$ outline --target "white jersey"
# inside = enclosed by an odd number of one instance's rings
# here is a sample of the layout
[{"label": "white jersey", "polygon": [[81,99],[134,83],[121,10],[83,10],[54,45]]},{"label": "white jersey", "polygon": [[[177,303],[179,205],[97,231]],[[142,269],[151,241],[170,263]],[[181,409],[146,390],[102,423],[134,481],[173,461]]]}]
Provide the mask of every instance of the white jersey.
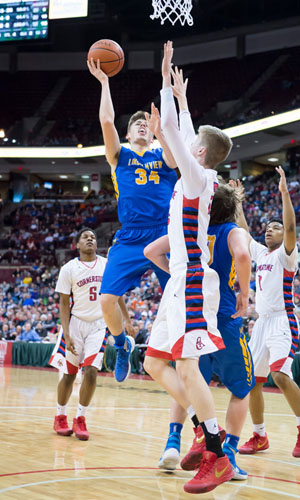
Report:
[{"label": "white jersey", "polygon": [[251,258],[256,262],[256,310],[260,317],[275,312],[290,310],[294,308],[293,299],[293,280],[298,268],[298,251],[296,246],[291,254],[287,256],[284,246],[284,242],[277,250],[269,251],[267,247],[258,243],[252,239],[250,245]]},{"label": "white jersey", "polygon": [[217,173],[213,170],[203,168],[191,154],[188,148],[195,138],[193,127],[189,112],[181,112],[180,117],[180,133],[178,128],[177,115],[171,88],[166,88],[161,91],[162,101],[162,114],[167,116],[163,125],[163,130],[169,146],[176,161],[182,176],[176,183],[170,205],[170,214],[168,231],[170,246],[170,270],[171,274],[180,270],[186,270],[186,264],[199,261],[203,264],[209,263],[209,251],[207,243],[207,233],[209,222],[210,207],[214,193],[218,186]]},{"label": "white jersey", "polygon": [[55,291],[61,293],[68,295],[72,294],[73,302],[71,314],[81,320],[91,322],[98,320],[103,320],[103,326],[105,325],[102,313],[99,293],[103,275],[107,259],[97,255],[95,262],[83,262],[78,258],[73,259],[64,265],[60,270]]}]

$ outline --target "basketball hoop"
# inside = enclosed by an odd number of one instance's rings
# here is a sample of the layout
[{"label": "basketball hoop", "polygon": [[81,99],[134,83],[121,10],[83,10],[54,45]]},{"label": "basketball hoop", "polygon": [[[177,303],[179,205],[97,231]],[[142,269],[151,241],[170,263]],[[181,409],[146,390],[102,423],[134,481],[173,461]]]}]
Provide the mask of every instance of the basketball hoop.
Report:
[{"label": "basketball hoop", "polygon": [[186,21],[189,26],[193,26],[193,18],[190,13],[192,9],[192,0],[152,0],[152,4],[154,11],[150,18],[154,20],[155,19],[160,19],[162,26],[166,20],[168,20],[174,25],[178,19],[183,27]]}]

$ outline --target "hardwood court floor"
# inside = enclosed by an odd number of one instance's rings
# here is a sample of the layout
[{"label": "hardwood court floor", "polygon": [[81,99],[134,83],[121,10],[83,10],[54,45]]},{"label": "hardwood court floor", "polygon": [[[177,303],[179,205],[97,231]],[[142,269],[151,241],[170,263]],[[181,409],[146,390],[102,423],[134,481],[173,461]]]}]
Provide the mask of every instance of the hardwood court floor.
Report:
[{"label": "hardwood court floor", "polygon": [[[265,420],[270,442],[270,449],[255,456],[238,456],[238,464],[249,472],[249,479],[243,482],[231,481],[206,494],[190,495],[183,491],[183,485],[193,474],[179,469],[174,472],[166,473],[157,468],[157,462],[164,447],[168,432],[169,398],[152,380],[130,379],[119,385],[111,377],[99,376],[97,389],[91,406],[87,414],[87,424],[92,437],[85,443],[73,437],[60,437],[53,432],[52,428],[56,407],[56,388],[59,376],[55,371],[10,367],[0,367],[0,428],[1,438],[0,499],[61,500],[177,500],[195,498],[222,500],[241,499],[275,500],[289,498],[300,498],[300,459],[293,458],[291,453],[296,441],[296,421],[282,395],[277,393],[265,393],[266,413]],[[224,388],[212,388],[219,424],[224,425],[229,393]],[[194,436],[190,423],[186,422],[182,437],[182,456],[188,449]],[[78,399],[79,385],[75,385],[69,405],[69,425],[75,413]],[[247,417],[241,440],[242,444],[252,433],[251,417]]]}]

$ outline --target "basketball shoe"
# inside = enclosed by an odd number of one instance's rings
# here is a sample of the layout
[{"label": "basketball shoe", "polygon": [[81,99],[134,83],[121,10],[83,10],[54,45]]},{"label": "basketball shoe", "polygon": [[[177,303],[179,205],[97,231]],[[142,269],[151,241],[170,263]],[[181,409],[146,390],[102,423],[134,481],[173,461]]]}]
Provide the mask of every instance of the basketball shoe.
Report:
[{"label": "basketball shoe", "polygon": [[126,336],[126,347],[115,346],[117,350],[117,355],[115,367],[115,378],[117,382],[122,382],[126,380],[131,371],[130,356],[134,349],[135,345],[135,340],[130,336]]},{"label": "basketball shoe", "polygon": [[174,448],[169,448],[164,450],[164,452],[158,463],[158,467],[162,469],[169,470],[175,470],[180,460],[180,455],[178,449]]},{"label": "basketball shoe", "polygon": [[56,431],[58,435],[65,436],[70,436],[73,432],[73,430],[68,426],[67,417],[66,415],[59,415],[55,416],[54,424],[53,428],[55,432]]},{"label": "basketball shoe", "polygon": [[293,450],[292,455],[295,457],[300,457],[300,425],[296,427],[298,427],[298,435],[296,444]]},{"label": "basketball shoe", "polygon": [[223,451],[227,456],[231,464],[233,471],[234,474],[233,479],[240,480],[245,480],[249,477],[248,476],[247,472],[243,470],[236,464],[236,460],[235,456],[238,451],[237,448],[233,447],[233,446],[226,443],[223,447]]},{"label": "basketball shoe", "polygon": [[184,485],[184,491],[190,493],[203,493],[211,491],[219,485],[233,478],[234,474],[229,460],[227,455],[218,458],[216,454],[206,450],[203,454],[203,458],[199,469],[194,478]]},{"label": "basketball shoe", "polygon": [[73,425],[72,429],[76,436],[79,440],[88,440],[89,438],[89,433],[86,427],[85,417],[83,416],[79,416],[78,418],[74,418],[73,421]]},{"label": "basketball shoe", "polygon": [[[203,452],[206,451],[206,446],[205,437],[203,433],[201,425],[197,426],[199,427],[193,429],[195,434],[195,437],[193,441],[192,445],[189,451],[181,461],[180,465],[183,470],[191,471],[197,469],[200,465],[202,457]],[[219,426],[219,428],[221,443],[223,442],[226,436],[226,431]]]},{"label": "basketball shoe", "polygon": [[239,448],[239,453],[242,454],[254,454],[257,452],[265,450],[269,448],[269,444],[267,434],[263,437],[258,434],[258,433],[254,432],[252,437],[243,445]]}]

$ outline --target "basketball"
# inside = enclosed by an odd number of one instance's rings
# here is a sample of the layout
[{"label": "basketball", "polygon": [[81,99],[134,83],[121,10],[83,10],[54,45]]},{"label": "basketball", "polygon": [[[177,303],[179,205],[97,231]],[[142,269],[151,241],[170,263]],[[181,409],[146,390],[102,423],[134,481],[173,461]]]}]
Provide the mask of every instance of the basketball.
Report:
[{"label": "basketball", "polygon": [[100,66],[102,71],[106,73],[109,77],[113,76],[119,73],[123,67],[124,63],[124,53],[122,49],[119,44],[112,40],[107,39],[103,39],[94,43],[90,48],[88,52],[88,61],[93,57],[95,64],[99,58],[100,62]]}]

